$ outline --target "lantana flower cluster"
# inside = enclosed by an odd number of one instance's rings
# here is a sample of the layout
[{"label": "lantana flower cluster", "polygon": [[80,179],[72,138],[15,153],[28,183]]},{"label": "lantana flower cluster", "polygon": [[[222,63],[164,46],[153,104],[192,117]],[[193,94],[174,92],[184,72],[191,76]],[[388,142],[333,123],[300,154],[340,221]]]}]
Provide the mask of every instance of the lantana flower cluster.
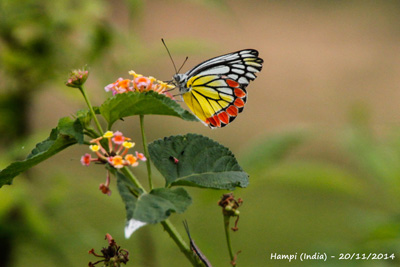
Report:
[{"label": "lantana flower cluster", "polygon": [[[135,146],[135,143],[130,141],[131,139],[124,136],[120,131],[113,132],[108,130],[104,135],[98,138],[94,139],[90,141],[91,145],[89,147],[91,151],[95,153],[97,157],[92,157],[92,154],[87,153],[81,157],[81,163],[85,166],[89,166],[91,162],[101,163],[104,164],[109,163],[113,167],[117,169],[127,166],[135,167],[139,165],[139,161],[147,161],[145,155],[136,151],[134,155],[130,153],[128,154],[129,150]],[[105,194],[111,195],[111,191],[109,188],[110,180],[110,176],[108,172],[107,177],[106,184],[100,184],[100,190]],[[107,139],[107,150],[102,146],[101,141],[103,139]]]},{"label": "lantana flower cluster", "polygon": [[104,88],[106,92],[112,91],[113,95],[118,94],[125,93],[131,91],[141,92],[154,91],[160,94],[163,94],[172,99],[173,99],[173,95],[169,93],[169,90],[175,88],[175,86],[159,80],[151,76],[147,77],[140,74],[135,73],[133,70],[128,73],[133,76],[133,80],[120,78],[115,82],[108,85]]}]

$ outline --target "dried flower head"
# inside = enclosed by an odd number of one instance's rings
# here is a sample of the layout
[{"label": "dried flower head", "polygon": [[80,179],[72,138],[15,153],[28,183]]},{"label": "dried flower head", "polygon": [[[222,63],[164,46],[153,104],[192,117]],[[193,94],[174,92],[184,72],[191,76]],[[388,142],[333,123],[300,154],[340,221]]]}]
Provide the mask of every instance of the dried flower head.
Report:
[{"label": "dried flower head", "polygon": [[103,264],[102,266],[113,267],[120,267],[122,262],[125,266],[129,259],[129,253],[127,250],[123,249],[122,250],[120,246],[118,246],[110,234],[106,234],[105,238],[108,242],[109,246],[105,248],[105,247],[102,248],[101,253],[102,255],[95,253],[94,249],[89,250],[89,254],[93,254],[95,257],[104,258],[93,263],[89,262],[88,266],[91,267],[96,267],[94,266],[100,263],[104,263]]},{"label": "dried flower head", "polygon": [[224,216],[233,217],[237,217],[236,222],[235,220],[235,225],[232,229],[233,231],[237,231],[238,230],[237,223],[238,225],[240,211],[237,209],[242,205],[243,201],[241,198],[235,199],[233,193],[228,193],[223,195],[221,199],[218,203],[218,205],[222,207],[222,211]]}]

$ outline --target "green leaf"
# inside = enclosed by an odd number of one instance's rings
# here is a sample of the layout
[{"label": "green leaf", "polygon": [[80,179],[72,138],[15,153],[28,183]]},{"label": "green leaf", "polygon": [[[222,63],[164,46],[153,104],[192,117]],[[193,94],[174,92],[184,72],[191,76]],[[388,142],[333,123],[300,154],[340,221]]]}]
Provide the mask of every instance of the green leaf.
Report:
[{"label": "green leaf", "polygon": [[188,134],[184,136],[173,136],[155,141],[149,145],[149,149],[150,157],[156,167],[166,179],[166,186],[183,185],[208,188],[233,190],[236,187],[246,187],[249,183],[248,178],[248,174],[242,170],[233,154],[229,149],[214,141],[204,136],[193,134]]},{"label": "green leaf", "polygon": [[136,195],[134,191],[137,190],[132,182],[127,179],[124,175],[118,172],[117,174],[118,182],[118,189],[122,199],[125,204],[127,213],[127,221],[134,219],[142,222],[154,224],[162,221],[166,219],[174,212],[183,213],[192,202],[191,198],[185,189],[181,188],[177,188],[173,189],[169,188],[158,188],[154,189],[149,193],[143,193],[138,197],[134,196]]},{"label": "green leaf", "polygon": [[76,118],[80,121],[84,129],[85,128],[91,128],[92,115],[90,111],[88,110],[78,110],[76,114]]},{"label": "green leaf", "polygon": [[49,137],[45,140],[37,144],[25,160],[12,163],[7,167],[0,171],[0,187],[6,184],[10,185],[14,177],[54,155],[72,145],[78,143],[83,143],[83,127],[81,122],[82,116],[74,120],[68,117],[66,117],[59,120],[58,126],[52,130]]},{"label": "green leaf", "polygon": [[52,130],[52,133],[49,138],[38,144],[36,146],[28,156],[25,160],[12,163],[6,168],[0,171],[0,187],[6,184],[11,184],[14,177],[45,160],[77,142],[75,139],[69,137],[64,135],[58,134],[58,130],[56,128]]},{"label": "green leaf", "polygon": [[118,94],[106,100],[99,108],[100,113],[107,121],[110,128],[114,122],[115,122],[121,118],[136,115],[148,115],[146,114],[176,116],[188,121],[198,121],[197,117],[184,109],[174,101],[163,95],[150,91],[145,93],[134,92],[130,92],[122,94]]},{"label": "green leaf", "polygon": [[68,117],[64,117],[59,120],[58,127],[59,132],[61,135],[65,135],[74,138],[79,144],[83,144],[84,138],[83,131],[83,127],[81,122],[79,119],[73,120],[72,118]]}]

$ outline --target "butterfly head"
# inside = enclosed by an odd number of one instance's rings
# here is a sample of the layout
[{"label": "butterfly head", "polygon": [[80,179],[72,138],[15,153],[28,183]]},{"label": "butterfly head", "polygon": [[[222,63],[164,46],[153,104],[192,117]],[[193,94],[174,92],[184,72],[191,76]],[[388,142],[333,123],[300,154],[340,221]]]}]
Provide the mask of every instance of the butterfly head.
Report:
[{"label": "butterfly head", "polygon": [[176,85],[178,85],[183,82],[184,77],[183,76],[185,75],[181,74],[178,74],[178,73],[174,75],[173,78],[174,82],[178,84]]},{"label": "butterfly head", "polygon": [[178,87],[181,93],[186,92],[187,92],[186,85],[186,78],[185,74],[180,74],[178,73],[173,76],[173,78],[174,84]]}]

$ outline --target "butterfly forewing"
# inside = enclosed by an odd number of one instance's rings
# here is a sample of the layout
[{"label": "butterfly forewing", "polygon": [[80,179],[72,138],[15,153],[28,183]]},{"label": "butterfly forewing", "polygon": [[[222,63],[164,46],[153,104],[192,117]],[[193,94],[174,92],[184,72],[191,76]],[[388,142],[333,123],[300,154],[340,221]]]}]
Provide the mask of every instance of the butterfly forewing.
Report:
[{"label": "butterfly forewing", "polygon": [[183,94],[183,98],[185,102],[196,116],[211,128],[224,127],[235,119],[238,113],[242,112],[247,99],[247,95],[246,88],[250,81],[254,80],[256,77],[255,73],[261,71],[263,60],[258,57],[258,51],[251,49],[242,50],[210,59],[198,65],[180,77],[179,84],[180,90]]}]

